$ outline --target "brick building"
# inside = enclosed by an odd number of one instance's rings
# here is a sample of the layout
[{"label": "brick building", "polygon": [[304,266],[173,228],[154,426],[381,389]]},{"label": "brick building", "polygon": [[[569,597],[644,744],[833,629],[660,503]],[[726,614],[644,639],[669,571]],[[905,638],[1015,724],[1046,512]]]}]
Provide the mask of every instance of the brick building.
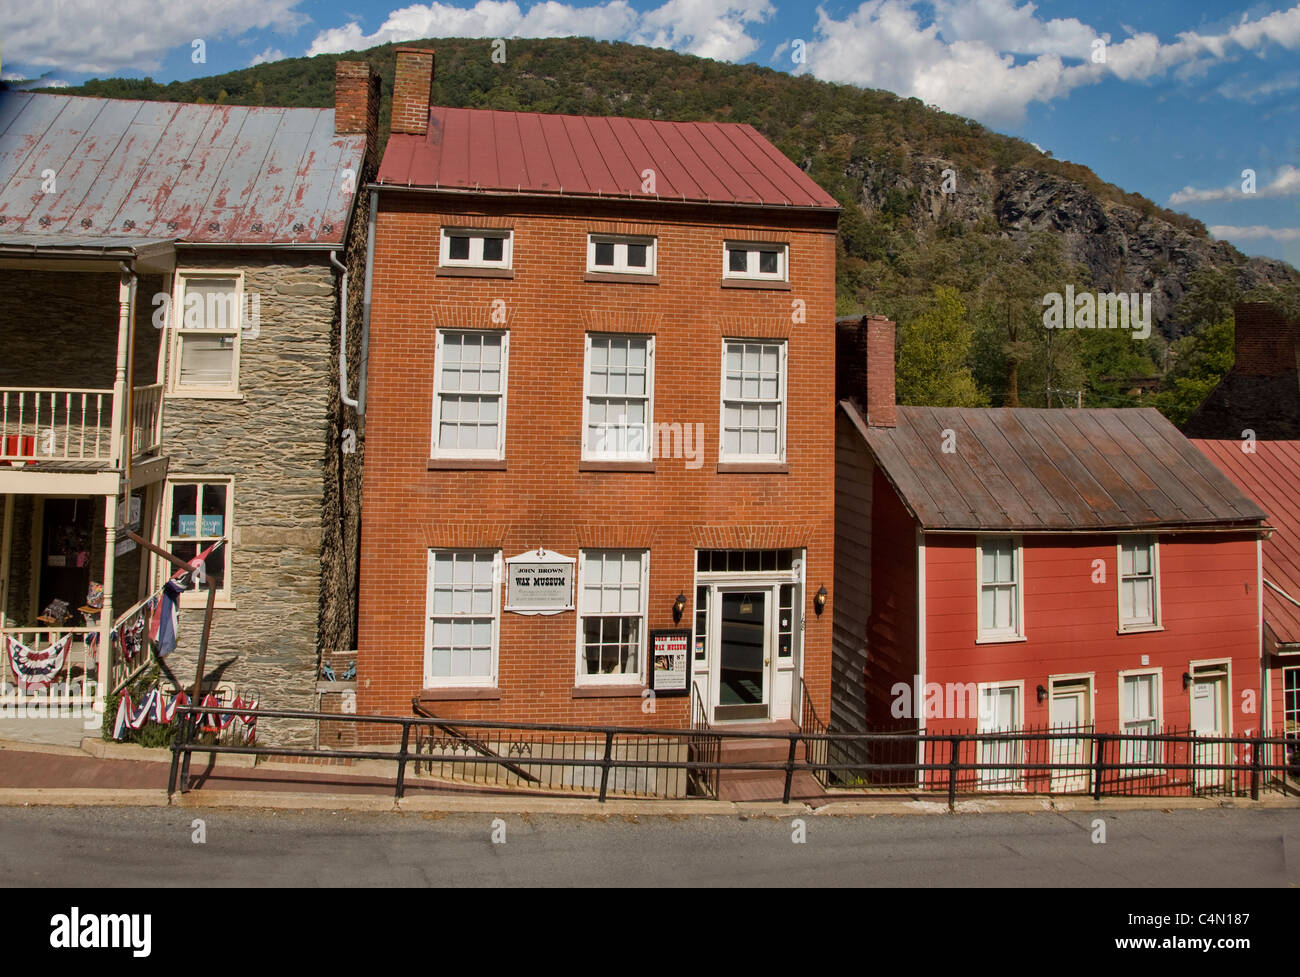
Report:
[{"label": "brick building", "polygon": [[834,319],[835,201],[750,127],[430,108],[431,49],[398,50],[392,133],[377,180],[368,334],[366,440],[358,650],[358,712],[405,714],[415,700],[439,717],[684,726],[695,708],[711,722],[797,723],[806,700],[824,714],[830,702],[830,613],[823,614],[833,575]]}]

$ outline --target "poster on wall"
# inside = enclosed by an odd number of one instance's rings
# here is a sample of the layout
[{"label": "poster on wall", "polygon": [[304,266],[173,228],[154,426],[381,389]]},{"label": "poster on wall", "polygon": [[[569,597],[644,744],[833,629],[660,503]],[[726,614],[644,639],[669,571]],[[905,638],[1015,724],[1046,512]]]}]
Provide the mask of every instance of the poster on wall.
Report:
[{"label": "poster on wall", "polygon": [[667,629],[650,631],[651,655],[651,688],[657,696],[683,696],[688,694],[690,682],[690,645],[692,634],[691,629]]},{"label": "poster on wall", "polygon": [[541,548],[506,559],[506,584],[505,611],[523,614],[553,614],[574,609],[574,574],[575,558]]}]

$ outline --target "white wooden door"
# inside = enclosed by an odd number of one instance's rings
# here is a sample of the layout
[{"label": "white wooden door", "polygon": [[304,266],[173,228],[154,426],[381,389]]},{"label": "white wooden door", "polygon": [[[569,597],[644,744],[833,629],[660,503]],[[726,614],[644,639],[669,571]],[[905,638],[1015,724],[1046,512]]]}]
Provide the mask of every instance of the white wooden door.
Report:
[{"label": "white wooden door", "polygon": [[[980,689],[979,732],[1005,732],[1018,730],[1020,725],[1019,688],[1011,686]],[[1020,764],[1022,755],[1021,742],[1017,740],[980,740],[978,755],[980,764]],[[1022,785],[1022,771],[1013,769],[980,769],[978,781],[981,789],[1019,789]]]},{"label": "white wooden door", "polygon": [[[1051,764],[1078,764],[1078,769],[1051,770],[1051,792],[1058,793],[1088,791],[1090,783],[1091,741],[1083,738],[1050,739],[1049,755]],[[1049,707],[1049,723],[1053,732],[1085,728],[1090,724],[1089,709],[1089,687],[1085,684],[1072,683],[1053,687]]]},{"label": "white wooden door", "polygon": [[[1226,736],[1226,676],[1220,674],[1194,675],[1191,687],[1191,720],[1192,732],[1198,736]],[[1197,744],[1195,763],[1205,764],[1228,765],[1230,744]],[[1199,787],[1220,786],[1224,781],[1225,771],[1218,767],[1210,770],[1193,770],[1195,784]]]}]

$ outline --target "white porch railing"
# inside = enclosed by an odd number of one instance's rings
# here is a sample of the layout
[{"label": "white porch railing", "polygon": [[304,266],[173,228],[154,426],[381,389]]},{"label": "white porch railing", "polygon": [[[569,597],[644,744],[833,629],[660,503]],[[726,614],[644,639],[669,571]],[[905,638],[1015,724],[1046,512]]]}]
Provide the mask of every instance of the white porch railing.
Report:
[{"label": "white porch railing", "polygon": [[[84,388],[15,388],[0,388],[0,464],[16,467],[55,461],[101,462],[113,466],[116,440],[113,436],[113,390]],[[133,388],[132,456],[140,456],[158,448],[161,442],[162,385],[156,384]]]},{"label": "white porch railing", "polygon": [[[89,639],[98,629],[82,627],[34,628],[0,627],[0,653],[3,657],[3,673],[0,677],[0,705],[26,704],[75,705],[94,703],[97,678],[97,657],[90,653]],[[25,691],[18,685],[11,661],[8,639],[12,639],[24,646],[37,652],[44,651],[69,634],[74,635],[59,672],[52,676],[47,689],[43,691]]]},{"label": "white porch railing", "polygon": [[114,621],[112,630],[123,638],[111,641],[109,688],[110,693],[117,693],[147,668],[154,660],[152,646],[147,634],[150,622],[146,606],[153,597],[147,596],[130,607]]}]

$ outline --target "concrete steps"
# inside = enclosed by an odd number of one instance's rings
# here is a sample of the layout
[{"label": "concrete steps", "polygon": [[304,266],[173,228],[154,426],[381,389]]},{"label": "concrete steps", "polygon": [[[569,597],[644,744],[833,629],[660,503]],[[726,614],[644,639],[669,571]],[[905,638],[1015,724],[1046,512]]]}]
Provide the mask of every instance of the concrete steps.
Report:
[{"label": "concrete steps", "polygon": [[[781,800],[784,790],[785,770],[737,770],[723,769],[719,777],[719,799],[734,801],[760,801]],[[786,763],[789,755],[789,739],[775,737],[769,738],[723,740],[721,746],[721,763]],[[815,799],[823,797],[824,793],[814,777],[809,772],[797,771],[792,779],[791,799]],[[793,723],[786,721],[761,725],[738,727],[746,731],[781,733],[793,732],[797,729]],[[798,747],[796,754],[796,762],[803,760],[803,747]]]}]

